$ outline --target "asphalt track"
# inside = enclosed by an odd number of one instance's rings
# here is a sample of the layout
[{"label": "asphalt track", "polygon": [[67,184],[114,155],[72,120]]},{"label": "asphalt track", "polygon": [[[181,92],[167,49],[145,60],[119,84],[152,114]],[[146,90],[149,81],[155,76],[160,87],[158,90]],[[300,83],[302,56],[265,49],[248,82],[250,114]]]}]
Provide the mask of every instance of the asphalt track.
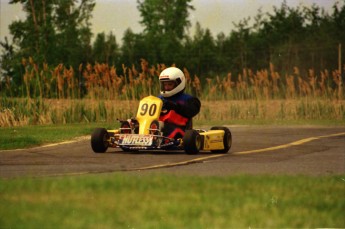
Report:
[{"label": "asphalt track", "polygon": [[85,137],[67,142],[26,149],[0,151],[0,178],[31,177],[80,175],[98,173],[126,173],[131,174],[164,173],[184,175],[225,176],[238,174],[303,175],[317,176],[322,175],[345,175],[345,127],[291,126],[287,127],[247,126],[228,126],[232,132],[233,140],[232,148],[228,154],[216,154],[205,152],[195,155],[188,155],[181,151],[172,152],[160,151],[143,151],[135,153],[123,152],[119,149],[108,149],[107,153],[101,154],[93,154],[90,144],[90,137]]}]

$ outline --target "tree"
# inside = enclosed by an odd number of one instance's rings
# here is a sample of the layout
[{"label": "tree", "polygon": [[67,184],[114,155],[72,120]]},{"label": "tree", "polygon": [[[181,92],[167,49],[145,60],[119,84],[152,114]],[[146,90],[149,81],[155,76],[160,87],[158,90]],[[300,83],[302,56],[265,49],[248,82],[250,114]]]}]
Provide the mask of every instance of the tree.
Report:
[{"label": "tree", "polygon": [[126,66],[130,66],[135,63],[139,61],[141,58],[145,58],[146,51],[142,35],[138,34],[135,34],[130,28],[125,31],[122,41],[121,52],[120,63],[126,65]]},{"label": "tree", "polygon": [[92,58],[95,61],[101,63],[106,63],[110,65],[114,65],[118,64],[119,54],[119,49],[118,45],[116,41],[116,37],[111,33],[110,32],[106,38],[105,32],[98,34],[94,43],[92,53],[93,53]]},{"label": "tree", "polygon": [[266,38],[269,45],[269,62],[273,63],[280,69],[287,71],[300,64],[301,58],[300,59],[301,44],[304,39],[305,35],[304,24],[304,18],[300,7],[294,8],[288,7],[286,1],[284,1],[280,8],[274,7],[273,12],[268,14],[267,13],[269,20],[263,21],[262,30],[258,33],[262,33],[261,36]]},{"label": "tree", "polygon": [[[8,68],[4,70],[20,85],[22,77],[22,71],[17,67],[23,58],[26,59],[30,57],[37,63],[41,64],[46,63],[50,65],[56,65],[62,63],[66,65],[70,65],[76,68],[81,63],[89,60],[91,52],[90,42],[92,34],[90,27],[91,25],[89,21],[91,17],[91,13],[95,5],[94,0],[83,0],[79,1],[73,0],[61,0],[51,1],[43,0],[39,1],[29,0],[11,0],[9,4],[23,4],[23,10],[26,14],[26,19],[23,21],[15,21],[9,25],[10,34],[13,36],[13,44],[7,44],[1,43],[1,47],[10,46],[4,50],[14,50],[14,53],[6,55],[12,57],[10,64],[1,66]],[[11,68],[16,68],[12,72]]]},{"label": "tree", "polygon": [[209,29],[203,29],[199,22],[196,25],[196,30],[193,39],[188,39],[185,45],[184,56],[185,61],[190,71],[194,72],[201,77],[215,69],[217,58],[215,42]]},{"label": "tree", "polygon": [[186,35],[186,33],[191,24],[188,18],[189,14],[189,10],[195,9],[190,4],[191,0],[143,0],[145,1],[138,0],[138,9],[140,12],[142,19],[140,22],[144,27],[144,31],[142,35],[145,45],[147,51],[146,56],[150,62],[171,64],[172,63],[180,62],[180,51],[182,47],[182,42]]},{"label": "tree", "polygon": [[140,22],[144,27],[144,32],[151,34],[155,37],[159,37],[163,34],[168,34],[174,37],[174,38],[183,39],[187,29],[191,24],[188,18],[189,14],[188,10],[192,10],[195,8],[190,4],[191,0],[143,0],[145,1],[138,0],[138,8],[140,12],[142,19]]},{"label": "tree", "polygon": [[9,38],[5,37],[5,42],[2,42],[0,43],[3,49],[2,51],[0,65],[0,91],[1,93],[3,87],[2,85],[4,81],[5,83],[5,78],[6,78],[14,74],[14,68],[15,62],[13,61],[14,59],[14,50],[13,46],[9,44],[8,39]]},{"label": "tree", "polygon": [[56,32],[56,37],[58,52],[56,55],[54,62],[61,62],[67,65],[77,66],[81,63],[84,63],[90,61],[91,53],[91,48],[90,44],[92,35],[91,30],[91,25],[90,20],[92,16],[91,13],[95,5],[94,0],[81,0],[79,5],[75,4],[80,1],[72,0],[59,0],[53,5],[55,10],[53,13],[54,17],[54,20],[52,25]]}]

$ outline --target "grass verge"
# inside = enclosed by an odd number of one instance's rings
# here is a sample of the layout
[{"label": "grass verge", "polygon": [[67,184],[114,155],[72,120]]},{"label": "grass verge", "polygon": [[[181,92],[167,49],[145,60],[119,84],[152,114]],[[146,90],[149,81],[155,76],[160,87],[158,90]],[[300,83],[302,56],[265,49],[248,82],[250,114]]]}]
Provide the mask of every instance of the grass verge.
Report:
[{"label": "grass verge", "polygon": [[307,228],[324,227],[341,228],[345,227],[344,215],[345,207],[345,198],[344,194],[345,184],[344,176],[311,177],[295,176],[247,176],[243,175],[227,177],[206,177],[159,175],[104,174],[75,177],[61,177],[57,178],[0,180],[0,224],[2,228],[143,228],[246,228],[250,227],[271,228]]},{"label": "grass verge", "polygon": [[0,128],[0,150],[16,149],[21,148],[26,148],[45,144],[50,143],[54,143],[74,139],[74,138],[86,135],[91,135],[93,129],[96,127],[115,128],[110,124],[91,123],[85,124],[77,124],[55,125],[44,125],[30,126],[12,127]]}]

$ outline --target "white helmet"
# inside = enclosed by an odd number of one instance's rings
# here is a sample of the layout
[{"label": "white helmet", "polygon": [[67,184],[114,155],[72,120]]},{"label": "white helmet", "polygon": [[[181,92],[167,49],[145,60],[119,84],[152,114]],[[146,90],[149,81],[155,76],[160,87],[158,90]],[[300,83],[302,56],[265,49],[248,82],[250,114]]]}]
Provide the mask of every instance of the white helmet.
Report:
[{"label": "white helmet", "polygon": [[[159,77],[160,85],[160,94],[164,97],[170,97],[184,90],[185,89],[186,81],[184,74],[179,68],[173,67],[169,67],[162,71]],[[164,82],[165,83],[167,82],[171,82],[175,83],[173,88],[169,90],[165,90]]]}]

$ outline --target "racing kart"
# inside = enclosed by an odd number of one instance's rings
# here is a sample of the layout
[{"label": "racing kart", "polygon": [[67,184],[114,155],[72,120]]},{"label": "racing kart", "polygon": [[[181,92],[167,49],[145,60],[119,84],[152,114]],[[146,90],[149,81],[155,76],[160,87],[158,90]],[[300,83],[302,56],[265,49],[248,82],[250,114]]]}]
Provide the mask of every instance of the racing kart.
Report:
[{"label": "racing kart", "polygon": [[230,150],[232,142],[232,136],[230,130],[226,127],[220,126],[216,126],[207,131],[200,129],[187,129],[183,137],[177,139],[168,137],[163,135],[164,123],[159,121],[159,117],[162,111],[163,106],[163,102],[160,98],[153,96],[147,96],[140,101],[136,117],[126,120],[120,120],[120,129],[108,130],[104,128],[96,128],[91,135],[91,147],[95,153],[105,153],[109,147],[116,148],[121,148],[122,150],[127,152],[143,150],[183,150],[188,154],[196,154],[200,151],[210,151],[216,153],[226,153]]}]

